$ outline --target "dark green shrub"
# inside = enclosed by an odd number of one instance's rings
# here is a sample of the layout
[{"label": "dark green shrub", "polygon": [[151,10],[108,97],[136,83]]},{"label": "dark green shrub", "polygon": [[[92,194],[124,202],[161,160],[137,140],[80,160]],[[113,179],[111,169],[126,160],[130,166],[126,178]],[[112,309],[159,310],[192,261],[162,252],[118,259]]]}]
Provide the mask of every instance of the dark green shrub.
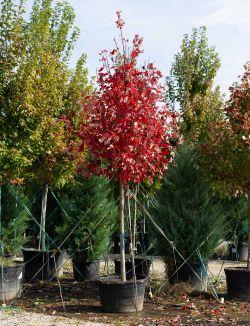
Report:
[{"label": "dark green shrub", "polygon": [[61,204],[65,209],[67,213],[64,217],[62,224],[56,228],[62,242],[68,237],[64,244],[64,247],[72,258],[77,259],[80,257],[87,261],[98,259],[107,252],[111,235],[118,220],[117,209],[113,199],[112,188],[107,178],[103,177],[97,177],[85,178],[81,176],[77,176],[76,180],[64,190],[64,194],[59,197]]},{"label": "dark green shrub", "polygon": [[25,230],[28,224],[29,216],[21,202],[25,202],[25,198],[22,191],[21,187],[13,187],[7,184],[0,186],[0,199],[0,206],[1,212],[0,217],[0,256],[12,255],[20,252],[21,249],[27,240],[25,236]]},{"label": "dark green shrub", "polygon": [[[153,211],[154,219],[167,236],[174,244],[180,253],[186,258],[190,257],[189,262],[198,262],[200,255],[203,260],[207,260],[214,251],[220,239],[223,239],[225,234],[225,215],[222,204],[218,200],[213,197],[211,191],[204,182],[202,176],[202,172],[197,164],[197,155],[193,149],[188,145],[184,144],[179,147],[172,165],[169,169],[163,181],[162,186],[157,195],[157,206]],[[155,229],[156,249],[157,254],[164,256],[170,262],[174,262],[173,249],[162,235]],[[177,265],[184,261],[175,253]]]}]

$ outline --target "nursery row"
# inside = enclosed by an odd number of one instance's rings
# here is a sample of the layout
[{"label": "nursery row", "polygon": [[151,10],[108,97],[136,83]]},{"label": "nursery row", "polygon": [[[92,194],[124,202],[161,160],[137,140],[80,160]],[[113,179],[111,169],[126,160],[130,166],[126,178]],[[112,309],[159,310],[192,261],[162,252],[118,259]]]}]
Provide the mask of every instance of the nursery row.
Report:
[{"label": "nursery row", "polygon": [[[142,39],[137,33],[131,43],[124,36],[124,22],[118,10],[116,24],[119,34],[113,50],[100,52],[100,65],[95,82],[88,79],[85,54],[81,56],[73,69],[68,65],[80,31],[74,25],[75,15],[71,6],[66,2],[35,0],[29,18],[25,14],[25,1],[3,0],[1,4],[0,31],[1,54],[0,60],[0,242],[2,299],[5,299],[6,265],[12,265],[11,255],[23,253],[25,279],[30,281],[40,275],[51,277],[49,267],[55,266],[62,250],[66,250],[77,270],[81,270],[82,261],[89,263],[109,253],[110,237],[117,232],[120,257],[120,277],[105,278],[100,281],[100,286],[109,297],[100,295],[102,302],[111,304],[106,310],[120,309],[110,296],[110,289],[115,289],[119,303],[123,304],[123,290],[128,293],[129,303],[125,300],[126,311],[141,310],[146,279],[136,272],[137,251],[144,255],[155,254],[165,257],[168,263],[169,275],[174,275],[188,264],[200,264],[202,273],[208,259],[222,241],[231,241],[236,248],[239,242],[245,242],[248,234],[248,269],[227,270],[229,295],[248,298],[250,282],[250,234],[247,225],[247,208],[250,221],[250,154],[249,149],[250,111],[250,64],[246,64],[243,76],[230,89],[230,98],[226,103],[220,92],[213,84],[220,62],[217,52],[207,44],[206,28],[193,29],[193,34],[184,36],[180,52],[175,56],[170,73],[163,86],[161,72],[151,63],[139,64],[142,51]],[[126,267],[126,236],[130,238],[128,248],[133,273],[128,275]],[[22,264],[12,269],[21,285]],[[10,297],[18,295],[19,289],[14,290],[10,281]]]},{"label": "nursery row", "polygon": [[[35,191],[38,187],[30,187],[6,185],[1,187],[2,203],[2,256],[1,263],[4,268],[1,276],[0,291],[2,300],[12,299],[20,294],[22,283],[22,272],[26,283],[38,280],[52,280],[56,275],[60,275],[61,267],[67,259],[72,258],[75,281],[95,279],[99,270],[99,259],[110,254],[120,254],[120,240],[117,215],[119,194],[117,185],[104,177],[94,177],[86,178],[79,175],[71,183],[54,193],[50,188],[48,192],[46,230],[41,229],[40,221],[42,189]],[[196,155],[189,146],[182,145],[176,153],[174,163],[170,168],[159,189],[148,188],[147,184],[141,185],[137,194],[137,220],[135,244],[135,255],[131,256],[132,242],[132,233],[131,222],[136,203],[127,192],[125,204],[126,217],[125,222],[126,228],[125,249],[126,256],[131,258],[125,262],[127,280],[135,275],[139,278],[147,276],[151,261],[137,256],[162,255],[168,264],[168,277],[174,280],[191,282],[192,286],[199,290],[207,290],[207,261],[217,253],[221,259],[227,258],[227,250],[221,251],[218,245],[224,240],[233,240],[232,230],[236,230],[240,222],[246,218],[247,200],[222,200],[211,195],[211,191],[202,180],[202,175],[195,162]],[[45,240],[46,250],[40,250],[40,233],[45,231]],[[115,268],[116,274],[121,273],[120,260],[116,260]],[[16,256],[21,257],[23,253],[23,263],[16,265]],[[140,282],[145,288],[145,280]],[[231,251],[231,260],[235,252]]]}]

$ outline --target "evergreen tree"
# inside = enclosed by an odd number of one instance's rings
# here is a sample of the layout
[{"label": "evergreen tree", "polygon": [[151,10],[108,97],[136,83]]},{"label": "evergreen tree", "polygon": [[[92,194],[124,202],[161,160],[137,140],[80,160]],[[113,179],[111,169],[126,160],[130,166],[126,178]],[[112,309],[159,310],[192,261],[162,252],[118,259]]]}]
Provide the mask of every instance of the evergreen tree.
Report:
[{"label": "evergreen tree", "polygon": [[[179,252],[187,259],[191,254],[190,262],[200,261],[196,250],[198,248],[202,258],[206,260],[213,252],[219,240],[223,238],[225,230],[224,225],[225,216],[223,212],[223,207],[216,199],[212,198],[210,190],[204,182],[202,177],[202,173],[197,163],[197,156],[194,149],[189,145],[184,144],[179,146],[172,166],[169,168],[167,176],[165,176],[162,187],[157,196],[157,206],[154,211],[155,220],[162,229],[166,235],[174,244]],[[158,253],[168,258],[168,261],[174,261],[173,253],[173,249],[169,244],[164,237],[156,233],[156,241]],[[177,263],[183,263],[182,259],[176,254]]]},{"label": "evergreen tree", "polygon": [[59,199],[63,207],[67,207],[67,215],[64,215],[63,222],[56,228],[61,242],[65,241],[64,245],[71,257],[75,259],[84,259],[88,262],[99,258],[107,252],[110,238],[116,226],[117,214],[117,208],[114,202],[112,188],[107,178],[103,177],[94,177],[88,178],[78,175],[74,183],[72,183],[65,188]]},{"label": "evergreen tree", "polygon": [[27,213],[22,205],[21,206],[20,200],[27,204],[27,199],[24,195],[22,189],[16,186],[14,190],[10,185],[4,184],[0,189],[1,196],[2,202],[1,208],[0,231],[0,255],[1,257],[15,254],[19,253],[27,239],[24,234],[28,223],[29,218]]}]

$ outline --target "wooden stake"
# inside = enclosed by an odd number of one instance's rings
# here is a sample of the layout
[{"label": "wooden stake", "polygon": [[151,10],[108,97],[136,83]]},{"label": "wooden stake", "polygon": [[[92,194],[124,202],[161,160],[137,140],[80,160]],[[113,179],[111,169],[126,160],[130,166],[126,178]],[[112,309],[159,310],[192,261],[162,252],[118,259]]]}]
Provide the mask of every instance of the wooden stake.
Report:
[{"label": "wooden stake", "polygon": [[125,240],[124,221],[124,186],[121,181],[120,184],[120,261],[121,273],[120,275],[121,281],[126,281],[126,277],[125,260]]}]

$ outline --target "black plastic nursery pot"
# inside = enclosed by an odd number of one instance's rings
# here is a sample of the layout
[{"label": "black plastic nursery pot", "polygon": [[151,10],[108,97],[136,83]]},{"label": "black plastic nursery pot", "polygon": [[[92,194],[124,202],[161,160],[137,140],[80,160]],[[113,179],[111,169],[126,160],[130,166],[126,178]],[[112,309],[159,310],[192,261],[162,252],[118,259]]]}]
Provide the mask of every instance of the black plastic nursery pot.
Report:
[{"label": "black plastic nursery pot", "polygon": [[235,244],[230,244],[229,247],[229,255],[228,259],[233,261],[237,261],[238,259],[238,246],[234,245]]},{"label": "black plastic nursery pot", "polygon": [[243,262],[247,262],[248,256],[248,243],[244,242],[240,243],[239,243],[238,247],[238,251],[239,261]]},{"label": "black plastic nursery pot", "polygon": [[[120,235],[118,234],[114,234],[113,237],[113,244],[112,253],[115,254],[119,254],[120,252]],[[131,237],[128,235],[126,235],[125,240],[125,253],[128,254],[129,254],[130,249]]]},{"label": "black plastic nursery pot", "polygon": [[74,281],[81,282],[86,281],[90,281],[95,280],[97,279],[99,275],[100,261],[98,260],[88,262],[84,261],[86,260],[72,259],[73,267]]},{"label": "black plastic nursery pot", "polygon": [[121,281],[118,276],[113,276],[111,277],[103,277],[98,281],[100,297],[102,308],[104,312],[120,313],[137,312],[142,310],[143,306],[145,290],[146,278],[138,278],[136,281],[134,280]]},{"label": "black plastic nursery pot", "polygon": [[23,257],[25,265],[25,269],[24,276],[25,281],[40,280],[50,280],[57,276],[61,275],[64,262],[65,262],[65,250],[59,251],[41,251],[37,249],[31,248],[24,248],[23,251]]},{"label": "black plastic nursery pot", "polygon": [[250,271],[243,267],[237,267],[232,268],[227,268],[224,270],[226,275],[226,279],[228,295],[232,298],[236,298],[244,300],[250,300]]},{"label": "black plastic nursery pot", "polygon": [[[135,258],[135,272],[136,276],[140,276],[147,277],[149,276],[150,267],[151,267],[152,260],[148,258]],[[133,265],[131,260],[127,259],[125,262],[126,275],[129,275],[127,276],[133,275]],[[115,268],[115,272],[116,274],[120,274],[120,259],[116,259],[114,260]]]},{"label": "black plastic nursery pot", "polygon": [[20,297],[22,292],[23,272],[24,268],[24,264],[20,263],[15,264],[17,265],[11,266],[4,266],[0,267],[0,301],[7,301],[15,298],[19,298]]},{"label": "black plastic nursery pot", "polygon": [[189,264],[185,263],[178,271],[178,282],[184,282],[188,283],[195,289],[199,291],[206,291],[207,289],[207,278],[208,280],[207,273],[207,263],[203,264],[199,262],[200,263],[193,263]]}]

